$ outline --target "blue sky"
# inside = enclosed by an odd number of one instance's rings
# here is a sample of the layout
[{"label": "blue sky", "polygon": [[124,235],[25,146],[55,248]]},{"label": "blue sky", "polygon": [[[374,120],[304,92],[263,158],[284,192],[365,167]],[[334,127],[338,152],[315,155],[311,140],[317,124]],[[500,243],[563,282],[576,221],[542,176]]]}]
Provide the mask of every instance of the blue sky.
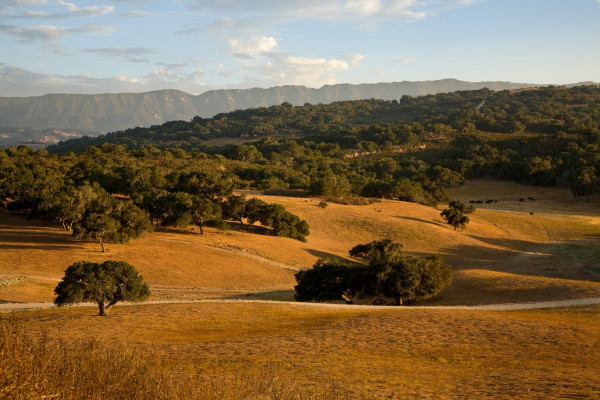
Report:
[{"label": "blue sky", "polygon": [[450,78],[472,81],[494,80],[546,84],[600,81],[600,0],[252,0],[183,0],[163,1],[141,0],[80,1],[70,0],[0,0],[0,96],[25,96],[60,93],[138,92],[171,88],[198,94],[211,89],[265,87],[290,84],[320,87],[326,84],[432,80]]}]

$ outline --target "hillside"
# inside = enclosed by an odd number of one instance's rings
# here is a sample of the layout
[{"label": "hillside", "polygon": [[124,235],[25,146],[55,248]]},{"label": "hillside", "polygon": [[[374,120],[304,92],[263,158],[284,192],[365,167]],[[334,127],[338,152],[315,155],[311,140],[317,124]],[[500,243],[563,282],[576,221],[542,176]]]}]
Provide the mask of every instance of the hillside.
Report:
[{"label": "hillside", "polygon": [[295,105],[329,103],[336,101],[376,98],[386,100],[398,99],[403,95],[413,96],[463,90],[475,90],[485,87],[495,90],[513,89],[534,86],[528,84],[505,82],[467,82],[450,79],[436,81],[402,82],[354,85],[346,84],[324,86],[317,89],[300,86],[284,86],[265,89],[258,88],[234,90],[212,90],[196,96],[176,90],[165,90],[142,93],[125,93],[86,95],[72,94],[51,94],[35,97],[0,97],[0,129],[12,128],[12,137],[22,137],[22,141],[31,139],[18,132],[19,128],[74,130],[98,132],[109,132],[138,126],[147,127],[173,120],[189,120],[195,116],[210,117],[216,114],[246,108],[276,105],[285,102]]},{"label": "hillside", "polygon": [[[190,299],[237,296],[291,300],[294,283],[293,271],[311,266],[320,257],[348,257],[348,249],[357,244],[388,237],[403,243],[408,253],[418,255],[440,254],[455,269],[455,280],[451,287],[428,303],[452,305],[536,301],[600,296],[598,269],[600,262],[600,248],[593,238],[600,234],[600,216],[594,204],[584,200],[570,201],[568,190],[533,187],[506,183],[501,189],[508,194],[492,208],[480,208],[473,214],[467,229],[455,231],[441,219],[437,209],[410,203],[390,201],[363,206],[330,205],[325,209],[318,207],[319,199],[261,196],[265,200],[282,204],[309,223],[312,231],[306,243],[264,234],[235,225],[231,231],[223,232],[210,227],[204,236],[195,231],[159,230],[127,244],[107,244],[108,253],[101,253],[99,244],[74,241],[70,234],[55,226],[26,221],[21,217],[5,215],[0,228],[0,241],[3,245],[3,258],[0,264],[0,301],[51,301],[53,287],[69,264],[84,259],[97,262],[107,259],[122,259],[138,267],[153,290],[156,299]],[[495,182],[477,180],[452,194],[458,197],[480,192],[486,187],[488,197],[494,191]],[[518,209],[521,205],[514,193],[537,195],[536,204],[528,204],[536,212],[533,216]]]},{"label": "hillside", "polygon": [[[454,282],[438,296],[412,305],[468,305],[529,302],[600,297],[600,217],[597,197],[573,200],[567,189],[537,187],[490,180],[476,180],[449,191],[453,199],[497,198],[497,203],[479,205],[466,229],[455,231],[441,219],[437,208],[391,200],[364,206],[329,204],[326,208],[318,207],[319,199],[259,195],[264,200],[280,203],[309,222],[312,231],[306,242],[261,234],[261,230],[235,226],[227,232],[207,227],[205,236],[191,230],[159,229],[127,244],[107,244],[108,253],[101,253],[98,244],[78,241],[55,225],[7,213],[0,215],[0,302],[52,301],[52,291],[68,264],[84,259],[97,262],[109,259],[127,260],[138,268],[152,289],[154,300],[226,299],[234,302],[208,302],[193,304],[149,304],[130,307],[118,304],[109,317],[97,317],[95,308],[31,310],[0,317],[0,348],[8,356],[0,360],[1,377],[9,388],[39,393],[102,393],[99,397],[126,398],[132,392],[181,394],[181,398],[207,399],[220,398],[331,398],[479,398],[484,399],[597,398],[600,388],[594,381],[598,358],[597,346],[600,306],[514,311],[494,311],[409,308],[380,309],[339,304],[328,307],[312,304],[247,302],[242,300],[292,300],[295,270],[310,267],[319,257],[347,257],[350,246],[387,236],[403,243],[407,253],[419,255],[440,254],[454,269]],[[114,386],[93,384],[109,373]],[[519,197],[536,197],[535,201],[519,202]]]},{"label": "hillside", "polygon": [[[545,88],[496,92],[486,89],[414,97],[405,95],[400,102],[374,99],[335,102],[325,105],[304,105],[295,107],[288,103],[219,114],[212,118],[195,117],[190,121],[173,121],[148,128],[133,128],[93,138],[74,139],[48,147],[50,153],[80,153],[80,158],[93,158],[91,153],[103,152],[106,159],[130,149],[129,161],[119,161],[131,167],[138,164],[158,165],[165,158],[176,158],[189,167],[203,160],[214,159],[212,166],[232,173],[239,179],[238,188],[250,187],[258,189],[297,189],[320,195],[355,195],[411,201],[428,205],[447,200],[444,187],[460,184],[466,179],[492,177],[545,186],[570,187],[574,196],[587,196],[600,191],[595,170],[599,171],[597,149],[600,138],[600,87],[591,85],[571,88]],[[120,190],[134,195],[128,184],[118,183],[130,179],[131,175],[113,171],[101,180],[108,191]],[[87,180],[98,180],[93,172]]]}]

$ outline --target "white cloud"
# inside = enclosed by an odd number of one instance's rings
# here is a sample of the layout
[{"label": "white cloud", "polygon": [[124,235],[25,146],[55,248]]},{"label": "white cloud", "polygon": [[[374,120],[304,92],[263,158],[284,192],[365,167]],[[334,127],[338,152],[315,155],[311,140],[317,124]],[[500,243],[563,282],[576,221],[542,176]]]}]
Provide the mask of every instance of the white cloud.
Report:
[{"label": "white cloud", "polygon": [[264,24],[256,25],[256,21],[250,20],[242,20],[234,19],[230,17],[223,17],[209,24],[205,29],[205,30],[213,32],[225,31],[246,32],[255,30],[257,26],[264,26]]},{"label": "white cloud", "polygon": [[69,3],[59,0],[57,2],[57,4],[64,6],[70,11],[78,11],[79,9],[76,5],[72,3]]},{"label": "white cloud", "polygon": [[51,16],[55,18],[64,17],[93,17],[113,12],[116,7],[107,5],[103,6],[93,6],[81,8],[72,3],[67,3],[59,0],[58,4],[59,4],[67,8],[70,13],[66,14],[52,14]]},{"label": "white cloud", "polygon": [[159,16],[159,15],[160,14],[147,11],[139,10],[129,10],[119,14],[119,18],[120,17],[128,19],[142,19]]},{"label": "white cloud", "polygon": [[137,57],[144,56],[152,54],[158,54],[158,51],[150,48],[136,48],[114,47],[107,47],[105,48],[94,48],[82,49],[83,52],[92,53],[96,53],[104,56],[117,57],[123,57],[128,59],[132,57]]},{"label": "white cloud", "polygon": [[83,33],[90,34],[110,31],[112,28],[108,26],[99,24],[88,24],[79,27],[71,28],[62,27],[50,25],[41,25],[30,27],[22,27],[11,25],[0,25],[0,32],[8,35],[16,37],[23,42],[42,41],[46,42],[57,41],[72,33]]},{"label": "white cloud", "polygon": [[[91,6],[80,8],[76,4],[58,0],[55,4],[61,7],[66,8],[66,12],[53,12],[29,10],[19,13],[10,13],[6,15],[12,19],[61,19],[77,17],[95,17],[114,12],[115,6],[104,5],[98,6]],[[29,4],[34,4],[45,5],[47,1],[38,1],[33,0],[15,3],[18,6]]]},{"label": "white cloud", "polygon": [[60,27],[48,25],[43,25],[31,27],[21,27],[9,25],[0,25],[0,32],[6,34],[16,37],[22,41],[34,41],[38,40],[43,41],[56,41],[61,39],[69,33],[69,29],[64,27]]},{"label": "white cloud", "polygon": [[338,82],[338,73],[348,70],[354,66],[346,60],[334,58],[330,59],[323,57],[303,57],[275,54],[269,54],[270,60],[240,69],[219,72],[219,76],[228,77],[242,75],[247,86],[267,86],[290,85],[302,85],[312,87],[317,87],[328,84],[334,84]]},{"label": "white cloud", "polygon": [[343,55],[339,57],[344,60],[349,61],[351,65],[356,66],[360,65],[360,61],[364,59],[365,56],[362,54],[356,54],[352,55]]},{"label": "white cloud", "polygon": [[27,4],[46,4],[48,0],[3,0],[2,3],[5,3],[9,5],[13,5],[17,6]]},{"label": "white cloud", "polygon": [[268,52],[274,49],[278,44],[275,38],[263,36],[258,38],[258,36],[245,40],[230,39],[228,42],[229,46],[229,52],[239,57],[248,59],[253,58],[252,56]]},{"label": "white cloud", "polygon": [[251,12],[256,15],[269,14],[277,24],[278,18],[285,21],[303,19],[308,19],[342,21],[355,21],[359,23],[366,17],[379,22],[393,20],[406,22],[422,19],[434,14],[439,10],[445,9],[472,3],[475,0],[449,0],[445,1],[433,0],[350,0],[346,1],[332,0],[289,0],[285,1],[273,0],[257,0],[250,2],[246,0],[228,0],[224,1],[202,0],[188,0],[187,4],[193,8],[223,11]]},{"label": "white cloud", "polygon": [[339,60],[327,60],[324,58],[312,58],[298,57],[288,56],[283,59],[283,64],[288,66],[292,66],[298,68],[298,69],[315,68],[326,70],[348,70],[349,66],[347,62]]}]

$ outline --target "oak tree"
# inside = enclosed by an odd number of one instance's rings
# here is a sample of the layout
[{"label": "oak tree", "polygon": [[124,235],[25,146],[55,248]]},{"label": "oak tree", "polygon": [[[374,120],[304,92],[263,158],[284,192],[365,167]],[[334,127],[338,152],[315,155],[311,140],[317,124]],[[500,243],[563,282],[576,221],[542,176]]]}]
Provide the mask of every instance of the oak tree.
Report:
[{"label": "oak tree", "polygon": [[148,285],[143,282],[143,278],[133,266],[123,261],[106,261],[101,264],[83,261],[73,264],[66,269],[65,275],[54,290],[57,296],[54,301],[56,305],[61,306],[90,301],[98,304],[100,317],[108,314],[109,309],[119,301],[142,301],[148,299],[151,293]]}]

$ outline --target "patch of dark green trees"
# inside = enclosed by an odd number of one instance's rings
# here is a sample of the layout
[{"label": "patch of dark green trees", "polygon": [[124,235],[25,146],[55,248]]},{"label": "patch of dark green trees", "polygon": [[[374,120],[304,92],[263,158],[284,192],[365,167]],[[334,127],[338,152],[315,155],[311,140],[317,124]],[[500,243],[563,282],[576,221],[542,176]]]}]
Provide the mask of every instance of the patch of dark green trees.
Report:
[{"label": "patch of dark green trees", "polygon": [[299,301],[320,301],[345,299],[348,303],[351,298],[377,298],[376,303],[380,304],[391,298],[396,305],[401,305],[408,301],[431,297],[450,285],[452,278],[452,268],[443,262],[440,256],[432,256],[424,258],[402,254],[402,245],[387,239],[356,246],[350,250],[350,256],[369,260],[367,265],[355,263],[335,258],[321,259],[310,269],[298,271],[296,275],[295,297]]}]

